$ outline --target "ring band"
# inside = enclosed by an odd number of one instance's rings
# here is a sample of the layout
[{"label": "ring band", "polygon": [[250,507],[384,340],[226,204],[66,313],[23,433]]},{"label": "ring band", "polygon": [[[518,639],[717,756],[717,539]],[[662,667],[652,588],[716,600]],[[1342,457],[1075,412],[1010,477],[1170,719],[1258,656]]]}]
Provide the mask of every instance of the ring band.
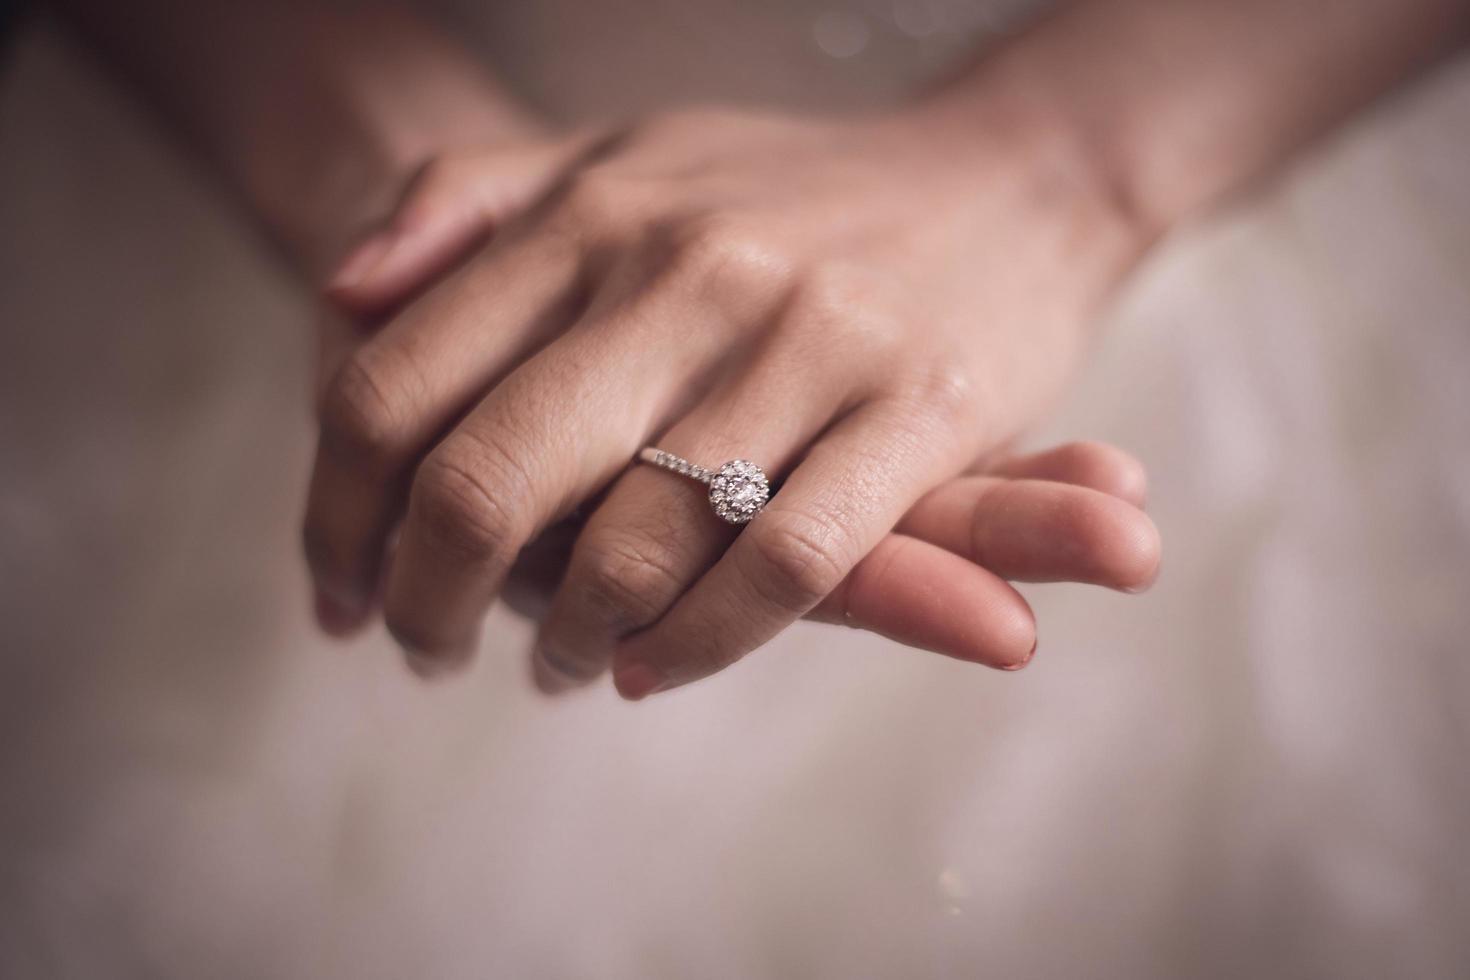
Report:
[{"label": "ring band", "polygon": [[711,470],[688,461],[672,453],[651,446],[640,450],[638,460],[705,484],[709,487],[708,497],[715,514],[728,523],[737,525],[749,522],[766,504],[770,495],[769,482],[763,470],[755,463],[742,459],[734,459],[725,463],[717,470]]}]

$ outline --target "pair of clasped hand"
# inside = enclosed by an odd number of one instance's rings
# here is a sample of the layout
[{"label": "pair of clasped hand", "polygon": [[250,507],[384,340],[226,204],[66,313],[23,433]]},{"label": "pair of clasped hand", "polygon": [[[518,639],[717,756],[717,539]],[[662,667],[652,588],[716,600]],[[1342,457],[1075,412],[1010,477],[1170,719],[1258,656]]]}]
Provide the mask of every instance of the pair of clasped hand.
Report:
[{"label": "pair of clasped hand", "polygon": [[[1159,565],[1159,536],[1142,510],[1146,479],[1139,463],[1112,446],[1079,442],[1025,455],[1006,448],[1057,396],[1086,346],[1089,320],[1139,249],[1132,231],[1047,127],[1000,117],[965,121],[919,108],[858,119],[818,121],[721,110],[683,111],[600,134],[533,138],[437,156],[409,182],[394,213],[345,256],[327,287],[318,400],[320,435],[303,531],[321,625],[344,636],[381,616],[420,673],[449,672],[468,661],[497,596],[535,606],[540,625],[531,660],[537,685],[548,693],[590,683],[610,667],[618,692],[634,700],[720,672],[802,617],[864,628],[916,647],[1006,670],[1025,665],[1036,649],[1036,621],[1012,582],[1074,581],[1132,592],[1149,586]],[[756,461],[779,485],[763,511],[741,528],[717,519],[700,484],[633,460],[651,444],[712,469],[735,457]]]}]

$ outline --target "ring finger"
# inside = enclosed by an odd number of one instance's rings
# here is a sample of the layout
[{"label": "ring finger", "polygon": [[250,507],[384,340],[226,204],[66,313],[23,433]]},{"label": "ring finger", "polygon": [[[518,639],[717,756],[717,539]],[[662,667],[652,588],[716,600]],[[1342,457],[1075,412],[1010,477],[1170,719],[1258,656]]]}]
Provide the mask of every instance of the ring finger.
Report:
[{"label": "ring finger", "polygon": [[[738,527],[721,521],[712,510],[706,485],[651,466],[635,466],[618,480],[579,536],[565,577],[541,629],[532,658],[537,685],[549,692],[586,683],[603,672],[619,639],[657,621],[699,577],[711,567],[738,533]],[[774,342],[748,370],[694,410],[657,441],[658,447],[714,471],[734,457],[754,461],[770,475],[787,471],[798,455],[838,413],[860,379],[827,376],[817,388],[805,371],[793,371],[789,365],[805,362],[785,345]]]},{"label": "ring finger", "polygon": [[[635,700],[651,692],[697,680],[726,667],[810,611],[839,586],[856,564],[871,550],[926,488],[949,475],[946,462],[964,449],[960,428],[950,420],[951,405],[892,395],[869,402],[842,419],[812,449],[771,505],[696,584],[654,626],[620,643],[614,655],[615,682],[622,695]],[[1031,638],[1023,627],[1009,637],[1007,658],[1020,662],[1029,654]]]}]

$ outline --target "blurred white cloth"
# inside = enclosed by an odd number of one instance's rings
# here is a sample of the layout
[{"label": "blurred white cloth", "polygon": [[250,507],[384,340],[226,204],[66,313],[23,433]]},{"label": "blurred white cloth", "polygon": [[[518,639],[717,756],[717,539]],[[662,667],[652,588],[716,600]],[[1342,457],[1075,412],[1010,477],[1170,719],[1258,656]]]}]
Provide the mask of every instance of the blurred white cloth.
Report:
[{"label": "blurred white cloth", "polygon": [[[0,974],[7,977],[868,978],[1464,977],[1470,917],[1470,492],[1470,62],[1449,67],[1369,116],[1235,213],[1180,237],[1151,261],[1121,301],[1093,366],[1048,437],[1114,439],[1146,459],[1167,554],[1163,581],[1142,599],[1065,587],[1028,588],[1042,627],[1038,661],[1018,676],[985,671],[842,630],[801,626],[716,680],[628,706],[604,686],[554,703],[534,695],[525,673],[526,626],[499,614],[472,676],[444,686],[415,683],[381,635],[341,648],[313,635],[295,535],[311,435],[306,401],[310,304],[141,113],[51,33],[25,36],[0,88],[0,930]],[[875,6],[731,5],[748,18],[769,12],[817,50],[798,71],[872,99],[863,58],[902,42]],[[535,61],[533,46],[568,3],[513,6],[527,40],[496,34],[542,102],[572,116],[601,86]],[[667,91],[706,60],[645,38],[637,58]],[[884,76],[898,84],[928,63],[920,31],[907,61]],[[764,59],[745,72],[760,98],[779,96]],[[698,6],[650,6],[699,29]]]}]

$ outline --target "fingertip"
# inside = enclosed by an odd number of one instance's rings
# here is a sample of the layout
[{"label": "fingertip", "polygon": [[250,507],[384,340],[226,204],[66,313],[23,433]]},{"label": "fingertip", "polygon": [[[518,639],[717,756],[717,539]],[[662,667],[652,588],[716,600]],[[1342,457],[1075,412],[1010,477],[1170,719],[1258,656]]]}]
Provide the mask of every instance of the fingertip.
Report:
[{"label": "fingertip", "polygon": [[402,652],[405,663],[414,674],[423,679],[431,680],[457,673],[469,663],[473,653],[473,644],[430,644],[410,635],[400,626],[390,621],[387,625],[388,631]]},{"label": "fingertip", "polygon": [[1007,670],[1023,664],[1035,646],[1035,621],[1029,605],[1015,589],[989,571],[935,545],[901,535],[891,535],[855,571],[845,597],[847,624],[864,628],[904,644],[969,662]]},{"label": "fingertip", "polygon": [[588,680],[576,676],[558,667],[554,658],[548,654],[545,648],[538,644],[529,655],[533,685],[541,693],[548,696],[556,696],[584,686]]},{"label": "fingertip", "polygon": [[991,515],[974,526],[983,531],[983,543],[976,544],[976,552],[985,556],[985,563],[1008,578],[1031,581],[1070,581],[1096,585],[1121,591],[1142,590],[1151,582],[1157,568],[1160,543],[1157,528],[1143,511],[1123,499],[1086,486],[1060,486],[1048,481],[1021,480],[1010,483],[1003,490],[1009,522],[997,523]]},{"label": "fingertip", "polygon": [[458,664],[441,656],[405,648],[403,660],[414,675],[423,680],[430,681],[437,680],[456,672]]},{"label": "fingertip", "polygon": [[1158,583],[1162,568],[1161,540],[1155,525],[1150,521],[1147,526],[1152,535],[1145,540],[1141,540],[1135,555],[1132,574],[1125,577],[1119,588],[1126,593],[1135,595],[1148,592]]},{"label": "fingertip", "polygon": [[318,587],[314,593],[313,609],[318,626],[326,634],[335,638],[346,638],[358,632],[366,622],[368,611],[364,606],[329,594]]},{"label": "fingertip", "polygon": [[328,297],[341,303],[351,303],[359,297],[365,285],[371,282],[375,273],[392,250],[397,238],[396,234],[388,230],[383,230],[374,233],[347,254],[333,273],[328,276],[324,291]]},{"label": "fingertip", "polygon": [[1148,486],[1147,471],[1142,462],[1130,453],[1112,444],[1094,441],[1080,441],[1066,445],[1059,450],[1071,456],[1066,465],[1073,476],[1071,482],[1094,489],[1127,502],[1141,509],[1146,505]]},{"label": "fingertip", "polygon": [[549,696],[555,696],[568,690],[570,686],[566,678],[552,667],[540,656],[533,652],[530,658],[531,676],[533,685],[539,693]]},{"label": "fingertip", "polygon": [[620,696],[626,700],[635,702],[667,688],[670,683],[669,679],[642,661],[622,661],[615,664],[613,671],[614,686]]},{"label": "fingertip", "polygon": [[983,645],[976,648],[976,656],[964,658],[1005,671],[1016,671],[1025,667],[1033,656],[1037,646],[1036,620],[1030,606],[1016,593],[1018,601],[1001,612],[991,609],[980,610],[983,614],[995,617],[997,621],[989,625],[988,637]]},{"label": "fingertip", "polygon": [[1034,657],[1038,647],[1039,640],[1033,639],[1032,643],[1029,650],[1024,656],[1013,662],[1008,664],[1000,665],[999,669],[1009,672],[1016,672],[1021,670],[1028,666]]},{"label": "fingertip", "polygon": [[1115,498],[1106,498],[1095,520],[1088,522],[1087,546],[1098,562],[1097,577],[1099,583],[1120,591],[1137,594],[1148,590],[1156,581],[1160,564],[1161,540],[1157,527],[1149,517],[1140,510]]}]

